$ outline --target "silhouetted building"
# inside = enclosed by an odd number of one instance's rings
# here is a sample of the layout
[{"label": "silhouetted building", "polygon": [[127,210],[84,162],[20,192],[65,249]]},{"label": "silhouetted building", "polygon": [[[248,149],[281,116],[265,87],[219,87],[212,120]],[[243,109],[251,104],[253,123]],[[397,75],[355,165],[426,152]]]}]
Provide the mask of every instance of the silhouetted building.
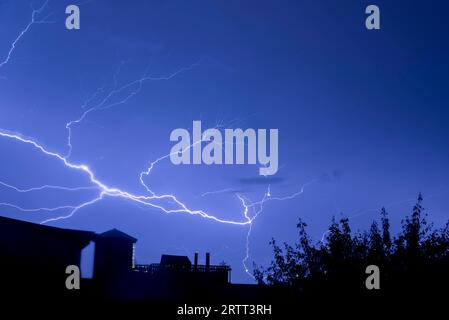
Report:
[{"label": "silhouetted building", "polygon": [[80,265],[81,251],[97,236],[92,232],[81,231],[59,228],[36,224],[4,217],[0,217],[0,290],[9,295],[19,294],[22,298],[28,294],[32,295],[36,292],[41,294],[45,291],[52,292],[59,292],[65,288],[66,267],[70,265]]},{"label": "silhouetted building", "polygon": [[[211,265],[210,254],[206,252],[204,266],[198,263],[198,253],[195,253],[193,265],[188,256],[180,256],[163,254],[159,263],[144,265],[135,263],[135,246],[137,239],[127,234],[115,229],[99,234],[92,232],[58,228],[0,217],[0,289],[3,296],[22,298],[28,293],[33,299],[39,298],[44,299],[52,298],[77,297],[84,299],[143,300],[172,300],[217,299],[221,297],[247,297],[249,293],[255,297],[254,287],[230,285],[231,268],[226,265]],[[65,272],[67,266],[72,265],[81,266],[81,252],[91,242],[95,243],[93,279],[82,279],[81,290],[67,290],[65,283],[68,276]]]},{"label": "silhouetted building", "polygon": [[131,236],[116,229],[112,229],[97,236],[95,242],[94,274],[94,278],[104,280],[119,278],[124,276],[134,268],[134,246],[137,240]]}]

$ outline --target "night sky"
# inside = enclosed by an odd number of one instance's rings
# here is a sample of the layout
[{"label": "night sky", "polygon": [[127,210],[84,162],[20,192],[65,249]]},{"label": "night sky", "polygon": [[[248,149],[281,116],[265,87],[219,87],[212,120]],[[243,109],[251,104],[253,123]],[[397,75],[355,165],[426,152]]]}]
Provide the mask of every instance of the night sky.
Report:
[{"label": "night sky", "polygon": [[[146,195],[146,190],[139,182],[139,174],[153,161],[169,153],[174,143],[169,140],[172,129],[180,128],[191,130],[193,120],[201,120],[203,127],[279,129],[279,171],[272,177],[259,176],[259,165],[173,165],[168,158],[158,163],[145,181],[156,194],[173,194],[192,209],[200,209],[224,220],[244,221],[242,204],[236,193],[254,201],[261,200],[269,185],[272,197],[285,197],[298,192],[305,185],[304,192],[291,200],[267,202],[252,226],[248,264],[268,265],[272,257],[269,239],[294,242],[298,218],[307,221],[312,238],[318,242],[333,217],[349,217],[353,230],[366,228],[384,205],[389,211],[394,231],[400,229],[400,220],[410,211],[419,192],[423,193],[426,212],[437,227],[449,218],[449,125],[449,26],[447,22],[448,1],[317,0],[285,1],[214,0],[194,1],[53,1],[44,7],[39,17],[48,23],[33,24],[17,43],[8,62],[0,68],[0,127],[2,132],[13,133],[37,142],[48,150],[64,156],[68,153],[66,124],[100,102],[112,91],[147,75],[152,79],[129,85],[109,98],[105,107],[93,110],[79,123],[73,125],[71,163],[87,165],[104,184],[135,194]],[[137,263],[158,262],[162,253],[192,256],[198,250],[202,264],[205,252],[211,252],[213,264],[224,261],[232,266],[232,282],[252,282],[241,264],[245,257],[248,226],[224,224],[184,213],[167,213],[123,198],[106,196],[103,200],[78,210],[71,218],[49,222],[53,226],[102,232],[115,227],[137,238]],[[67,167],[28,144],[0,136],[0,215],[35,222],[71,213],[70,208],[26,212],[10,205],[25,209],[76,206],[98,196],[97,189],[67,190],[47,189],[20,193],[4,183],[22,189],[51,185],[70,187],[93,187],[85,173]],[[32,10],[40,7],[44,1],[0,0],[0,61],[4,61],[14,41],[30,21]],[[65,7],[70,4],[79,4],[81,12],[81,30],[65,29]],[[381,30],[366,30],[365,9],[368,4],[377,4],[381,11]]]}]

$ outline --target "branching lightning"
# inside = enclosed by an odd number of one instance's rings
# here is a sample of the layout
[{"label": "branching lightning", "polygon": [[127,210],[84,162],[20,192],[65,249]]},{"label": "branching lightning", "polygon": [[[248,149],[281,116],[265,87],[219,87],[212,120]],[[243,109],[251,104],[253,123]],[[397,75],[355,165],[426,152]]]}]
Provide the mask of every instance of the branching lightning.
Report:
[{"label": "branching lightning", "polygon": [[0,68],[1,68],[7,64],[8,64],[15,50],[18,43],[25,34],[29,31],[32,26],[36,24],[40,24],[49,23],[48,19],[47,21],[48,16],[42,19],[39,19],[39,16],[46,7],[48,3],[48,0],[46,0],[40,8],[32,10],[31,19],[24,29],[22,30],[12,43],[8,52],[4,60],[0,62]]},{"label": "branching lightning", "polygon": [[23,208],[19,206],[13,204],[2,202],[0,205],[3,206],[11,207],[20,211],[25,212],[35,212],[44,211],[51,212],[66,209],[75,209],[78,207],[76,206],[62,206],[49,208],[45,207],[37,208],[32,208],[26,209],[28,208]]},{"label": "branching lightning", "polygon": [[[158,81],[169,80],[184,72],[191,70],[200,64],[197,62],[189,66],[182,68],[168,75],[156,77],[156,76],[149,76],[147,70],[140,79],[134,80],[119,87],[116,78],[121,66],[119,67],[117,72],[114,76],[114,88],[107,94],[96,104],[90,105],[93,100],[104,91],[104,88],[100,88],[83,104],[82,108],[87,108],[87,110],[83,112],[79,118],[70,121],[65,125],[68,132],[67,142],[68,150],[66,157],[70,157],[72,150],[72,126],[80,123],[91,113],[97,111],[109,109],[124,104],[141,91],[144,82],[151,81]],[[113,101],[113,97],[123,92],[128,89],[132,91],[123,98],[117,101]]]},{"label": "branching lightning", "polygon": [[[116,78],[120,68],[114,76],[113,87],[107,94],[105,87],[99,88],[81,106],[84,111],[78,118],[68,121],[65,126],[67,133],[67,151],[65,155],[48,149],[36,140],[15,132],[0,129],[0,137],[31,147],[40,153],[61,163],[69,170],[74,170],[87,177],[90,182],[90,186],[74,187],[48,185],[26,188],[22,188],[0,181],[0,185],[20,193],[25,193],[49,190],[55,190],[71,192],[86,190],[95,190],[95,196],[90,199],[76,205],[66,205],[53,207],[25,208],[11,203],[1,202],[0,206],[7,206],[23,212],[37,212],[41,211],[52,212],[64,211],[66,213],[40,222],[43,224],[71,218],[80,210],[93,205],[108,197],[121,198],[145,206],[154,208],[166,214],[187,214],[224,224],[239,226],[247,226],[245,249],[245,256],[242,262],[245,272],[252,277],[247,264],[250,257],[250,238],[254,220],[263,212],[264,204],[269,201],[281,201],[293,199],[301,195],[305,187],[314,182],[310,182],[302,186],[299,191],[287,196],[279,197],[273,197],[269,185],[261,200],[252,203],[244,194],[235,193],[242,206],[242,220],[228,220],[217,215],[198,209],[192,209],[173,194],[158,194],[151,190],[145,180],[151,173],[154,167],[160,162],[170,157],[170,153],[148,163],[148,167],[139,174],[139,182],[145,190],[146,194],[136,194],[107,185],[98,178],[90,167],[85,164],[72,162],[70,158],[73,150],[72,139],[74,126],[83,122],[90,113],[115,107],[126,103],[141,91],[144,83],[148,81],[158,81],[169,80],[184,72],[191,70],[201,63],[197,62],[189,66],[182,68],[170,74],[163,76],[150,76],[147,71],[138,79],[119,86]],[[6,65],[10,61],[18,43],[34,24],[48,23],[47,18],[39,19],[49,0],[47,0],[40,8],[32,11],[31,20],[12,43],[6,57],[0,64],[0,68]],[[203,193],[201,197],[208,195],[234,191],[231,187],[218,191],[211,191]],[[181,152],[186,152],[196,144],[205,141],[201,140],[195,142]],[[123,98],[115,99],[118,95],[126,93]]]},{"label": "branching lightning", "polygon": [[95,189],[97,188],[91,186],[87,187],[70,187],[60,186],[50,185],[46,185],[24,189],[19,188],[15,186],[8,184],[4,182],[0,181],[0,185],[14,190],[21,193],[26,193],[34,191],[41,191],[49,189],[52,189],[66,191],[71,191],[90,190]]}]

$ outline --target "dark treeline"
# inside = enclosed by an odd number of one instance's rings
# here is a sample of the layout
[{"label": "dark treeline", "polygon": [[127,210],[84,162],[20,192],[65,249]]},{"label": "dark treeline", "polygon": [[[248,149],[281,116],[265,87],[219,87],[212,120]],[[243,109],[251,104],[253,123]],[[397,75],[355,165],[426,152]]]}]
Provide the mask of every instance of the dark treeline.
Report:
[{"label": "dark treeline", "polygon": [[[368,231],[360,232],[352,232],[347,218],[332,222],[323,241],[313,243],[306,230],[307,225],[301,219],[297,225],[298,239],[294,245],[284,244],[280,245],[273,239],[270,243],[274,252],[274,259],[266,269],[255,266],[254,276],[260,284],[287,286],[302,294],[320,294],[327,293],[333,295],[337,293],[360,294],[366,293],[373,294],[402,294],[425,295],[435,293],[441,289],[445,291],[449,282],[449,222],[442,228],[435,229],[428,221],[422,205],[423,198],[420,194],[410,216],[403,218],[401,231],[395,236],[391,235],[389,219],[385,208],[380,209],[380,222],[374,221]],[[369,275],[365,273],[367,265],[377,265],[380,270],[380,290],[366,290],[365,280]]]}]

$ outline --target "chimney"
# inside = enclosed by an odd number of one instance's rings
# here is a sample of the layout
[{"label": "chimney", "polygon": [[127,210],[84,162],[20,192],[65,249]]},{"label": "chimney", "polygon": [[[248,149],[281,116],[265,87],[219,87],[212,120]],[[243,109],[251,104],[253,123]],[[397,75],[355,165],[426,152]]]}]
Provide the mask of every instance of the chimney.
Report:
[{"label": "chimney", "polygon": [[209,272],[210,268],[210,254],[208,251],[206,254],[206,272]]},{"label": "chimney", "polygon": [[198,252],[195,252],[194,257],[194,271],[197,271],[198,265]]}]

